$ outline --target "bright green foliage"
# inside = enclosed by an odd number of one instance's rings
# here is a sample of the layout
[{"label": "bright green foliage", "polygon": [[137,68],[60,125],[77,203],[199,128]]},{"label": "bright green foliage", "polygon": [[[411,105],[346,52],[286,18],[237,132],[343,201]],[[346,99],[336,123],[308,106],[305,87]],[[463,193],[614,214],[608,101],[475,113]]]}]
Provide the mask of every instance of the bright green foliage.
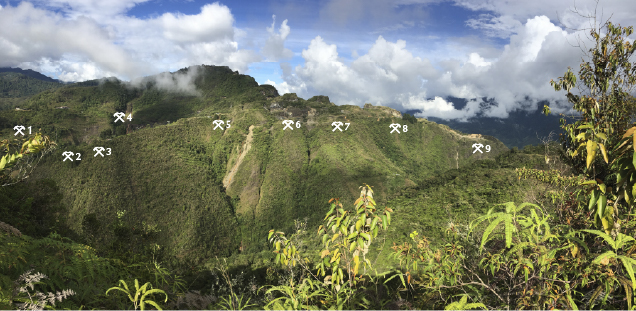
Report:
[{"label": "bright green foliage", "polygon": [[299,284],[290,284],[290,286],[273,286],[266,291],[266,294],[278,293],[283,295],[270,301],[264,308],[268,310],[319,310],[320,308],[310,303],[328,296],[326,293],[326,288],[322,286],[321,282],[312,280],[310,278],[306,278]]},{"label": "bright green foliage", "polygon": [[486,306],[481,303],[467,303],[468,295],[462,295],[462,299],[458,302],[454,302],[445,307],[445,310],[468,310],[476,308],[480,308],[487,309]]},{"label": "bright green foliage", "polygon": [[134,297],[131,295],[133,294],[129,289],[127,285],[123,279],[118,282],[124,287],[111,287],[106,291],[106,295],[108,295],[108,292],[112,290],[118,290],[124,292],[128,297],[133,304],[135,311],[139,308],[144,311],[146,304],[150,304],[159,310],[162,310],[160,306],[156,302],[146,298],[147,296],[155,293],[159,293],[164,294],[167,298],[163,301],[167,303],[168,297],[163,290],[156,289],[152,289],[152,286],[150,282],[145,283],[141,288],[137,279],[135,279],[135,288]]},{"label": "bright green foliage", "polygon": [[220,305],[223,310],[243,310],[248,308],[254,306],[253,304],[249,304],[250,299],[248,298],[244,303],[243,300],[244,298],[242,293],[240,297],[233,293],[227,297],[221,297],[221,300]]},{"label": "bright green foliage", "polygon": [[498,224],[502,222],[504,223],[504,233],[506,245],[507,248],[512,247],[512,240],[513,232],[517,231],[516,225],[519,224],[531,226],[539,233],[541,230],[541,226],[544,226],[544,230],[549,233],[550,228],[546,221],[547,219],[543,212],[541,211],[543,217],[540,220],[534,209],[531,210],[532,214],[532,217],[527,217],[523,215],[516,215],[522,211],[524,207],[529,206],[540,209],[537,205],[529,203],[523,203],[517,207],[513,202],[510,202],[503,204],[506,208],[504,212],[493,213],[495,208],[491,209],[487,214],[476,219],[471,226],[471,230],[485,220],[492,220],[486,229],[483,235],[480,247],[484,247],[485,243],[488,241],[491,234]]},{"label": "bright green foliage", "polygon": [[[308,258],[302,258],[295,246],[295,235],[288,239],[284,237],[284,233],[270,230],[268,238],[275,248],[276,258],[276,263],[281,263],[289,269],[292,274],[288,285],[278,286],[272,286],[266,293],[277,293],[282,296],[275,298],[265,307],[277,309],[319,309],[334,308],[338,309],[371,308],[371,301],[365,297],[366,284],[368,279],[374,279],[368,274],[367,269],[372,269],[370,260],[365,257],[367,253],[372,240],[376,238],[380,229],[386,230],[391,221],[392,209],[386,208],[380,216],[377,211],[372,188],[365,184],[358,199],[351,210],[345,210],[338,198],[332,198],[329,202],[331,206],[324,219],[326,223],[318,228],[318,233],[322,238],[323,249],[320,253],[320,258],[315,266],[315,275],[306,264],[311,263]],[[298,283],[294,277],[293,268],[298,263],[310,276],[302,275]]]},{"label": "bright green foliage", "polygon": [[387,207],[381,214],[377,211],[375,202],[373,198],[373,190],[366,184],[362,189],[359,199],[354,203],[355,207],[350,211],[345,210],[337,198],[330,200],[331,208],[325,217],[326,223],[318,227],[318,234],[322,236],[322,243],[324,248],[320,253],[322,261],[317,264],[318,273],[324,277],[328,271],[332,273],[325,277],[325,284],[331,284],[336,293],[345,281],[343,270],[347,273],[347,278],[350,287],[356,284],[356,275],[361,274],[360,267],[365,271],[372,268],[370,260],[366,257],[372,240],[376,238],[380,229],[386,230],[391,221],[392,209]]}]

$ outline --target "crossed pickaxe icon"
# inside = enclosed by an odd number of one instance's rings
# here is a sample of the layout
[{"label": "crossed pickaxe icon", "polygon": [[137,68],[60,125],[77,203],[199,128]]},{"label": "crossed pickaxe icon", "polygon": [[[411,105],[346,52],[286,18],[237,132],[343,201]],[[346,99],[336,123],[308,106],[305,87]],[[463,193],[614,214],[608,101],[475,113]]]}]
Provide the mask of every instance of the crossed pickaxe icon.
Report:
[{"label": "crossed pickaxe icon", "polygon": [[477,148],[473,151],[473,154],[477,152],[478,150],[480,153],[484,153],[480,150],[483,146],[484,148],[484,145],[480,143],[476,143],[472,145],[473,148]]},{"label": "crossed pickaxe icon", "polygon": [[125,122],[123,118],[125,115],[125,113],[121,112],[116,112],[113,116],[117,118],[114,122],[115,123],[119,120],[121,120],[121,122]]},{"label": "crossed pickaxe icon", "polygon": [[342,133],[342,129],[339,127],[343,125],[343,122],[338,121],[334,121],[332,124],[333,127],[334,125],[334,130],[333,128],[332,132],[335,132],[336,129],[340,130]]},{"label": "crossed pickaxe icon", "polygon": [[19,134],[23,134],[21,135],[24,136],[24,133],[21,132],[26,129],[25,127],[21,125],[18,125],[13,128],[16,131],[18,131],[13,135],[16,136]]},{"label": "crossed pickaxe icon", "polygon": [[68,160],[73,161],[73,159],[71,158],[74,154],[75,153],[68,151],[66,151],[61,154],[65,157],[63,160],[64,161]]},{"label": "crossed pickaxe icon", "polygon": [[217,127],[221,129],[222,130],[223,130],[223,126],[224,122],[223,120],[214,120],[213,123],[215,126],[213,130],[215,130]]},{"label": "crossed pickaxe icon", "polygon": [[93,156],[95,157],[99,154],[100,155],[103,157],[105,156],[101,153],[106,150],[105,149],[104,147],[96,147],[92,150],[96,152],[97,153]]},{"label": "crossed pickaxe icon", "polygon": [[291,125],[294,123],[293,120],[284,120],[282,123],[286,126],[282,129],[284,130],[289,127],[292,131],[293,129],[293,127]]},{"label": "crossed pickaxe icon", "polygon": [[400,133],[398,129],[400,126],[400,124],[399,124],[393,123],[395,124],[391,124],[390,127],[394,129],[389,133],[394,133],[392,132],[397,131],[398,135]]}]

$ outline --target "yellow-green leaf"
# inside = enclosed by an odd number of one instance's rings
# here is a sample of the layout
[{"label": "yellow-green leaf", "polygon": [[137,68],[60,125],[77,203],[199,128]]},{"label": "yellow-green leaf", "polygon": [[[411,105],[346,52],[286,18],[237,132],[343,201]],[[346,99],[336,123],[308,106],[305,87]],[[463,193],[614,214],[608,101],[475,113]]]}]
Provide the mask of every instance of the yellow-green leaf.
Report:
[{"label": "yellow-green leaf", "polygon": [[588,169],[589,168],[595,157],[598,146],[596,142],[589,140],[587,142],[587,159],[586,163]]},{"label": "yellow-green leaf", "polygon": [[636,126],[634,127],[633,127],[627,130],[625,134],[624,133],[623,138],[625,138],[630,136],[635,133],[633,132],[636,131]]},{"label": "yellow-green leaf", "polygon": [[601,152],[606,163],[609,163],[606,150],[604,144],[599,144]]},{"label": "yellow-green leaf", "polygon": [[335,233],[337,234],[334,234],[331,240],[332,242],[336,240],[340,235],[340,233]]},{"label": "yellow-green leaf", "polygon": [[4,169],[5,166],[7,161],[6,158],[7,160],[7,155],[5,155],[5,157],[4,155],[0,161],[0,170]]}]

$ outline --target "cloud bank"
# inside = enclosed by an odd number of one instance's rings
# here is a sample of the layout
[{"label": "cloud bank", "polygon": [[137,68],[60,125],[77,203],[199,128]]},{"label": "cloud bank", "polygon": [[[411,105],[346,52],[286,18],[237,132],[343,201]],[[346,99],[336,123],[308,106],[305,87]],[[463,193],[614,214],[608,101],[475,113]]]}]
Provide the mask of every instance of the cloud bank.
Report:
[{"label": "cloud bank", "polygon": [[[433,65],[427,58],[417,57],[409,50],[405,41],[390,42],[380,36],[366,54],[357,57],[348,64],[338,56],[337,45],[328,43],[319,36],[313,39],[306,50],[301,51],[305,63],[292,69],[281,64],[283,82],[275,85],[281,93],[294,92],[306,97],[321,94],[328,95],[336,103],[362,106],[365,102],[392,107],[399,110],[414,109],[422,110],[420,117],[458,118],[463,120],[480,114],[484,116],[506,118],[510,112],[518,109],[535,110],[538,101],[547,100],[553,102],[557,112],[564,103],[564,94],[553,90],[548,82],[563,75],[569,65],[577,70],[581,55],[580,49],[571,45],[576,39],[576,33],[570,33],[555,24],[547,16],[536,16],[518,24],[501,17],[499,26],[486,29],[510,29],[509,42],[496,57],[487,60],[476,52],[467,53],[463,59],[447,59]],[[444,99],[450,96],[468,99],[468,104],[460,110]],[[497,105],[483,102],[482,98],[496,99]]]}]

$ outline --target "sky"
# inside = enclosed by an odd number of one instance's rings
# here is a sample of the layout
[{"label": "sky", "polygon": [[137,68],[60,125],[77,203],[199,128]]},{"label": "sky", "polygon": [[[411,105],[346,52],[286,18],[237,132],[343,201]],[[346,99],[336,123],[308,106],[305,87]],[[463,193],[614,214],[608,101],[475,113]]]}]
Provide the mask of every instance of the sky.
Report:
[{"label": "sky", "polygon": [[[0,0],[0,67],[16,67],[35,70],[63,81],[81,81],[106,77],[116,77],[126,81],[201,64],[226,66],[255,78],[259,84],[272,84],[281,94],[293,92],[306,99],[316,95],[326,95],[337,105],[362,105],[370,103],[400,110],[421,110],[416,116],[464,120],[477,115],[505,118],[514,110],[534,110],[540,101],[549,100],[554,111],[569,109],[564,92],[555,92],[549,81],[562,76],[570,66],[576,73],[587,49],[591,46],[587,30],[596,24],[587,16],[597,14],[597,23],[608,19],[623,26],[636,26],[636,0],[545,0],[522,1],[502,0],[281,0],[202,1],[182,0],[53,0],[15,1]],[[460,108],[449,101],[449,97],[464,98],[469,102]],[[485,105],[481,98],[494,98],[497,105]]]}]

